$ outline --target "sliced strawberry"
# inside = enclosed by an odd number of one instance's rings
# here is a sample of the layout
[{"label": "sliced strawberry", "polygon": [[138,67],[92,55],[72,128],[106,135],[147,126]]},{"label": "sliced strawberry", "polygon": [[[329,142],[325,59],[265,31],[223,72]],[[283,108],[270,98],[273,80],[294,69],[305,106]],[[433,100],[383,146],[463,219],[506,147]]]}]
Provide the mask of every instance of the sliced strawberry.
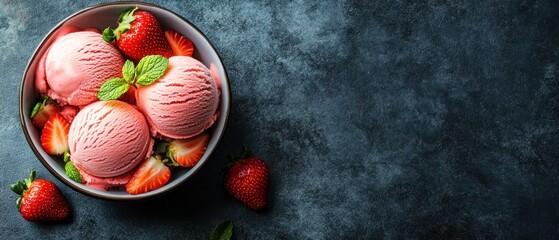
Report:
[{"label": "sliced strawberry", "polygon": [[192,56],[194,51],[194,46],[192,42],[187,38],[172,30],[168,30],[166,31],[165,32],[165,36],[170,45],[172,49],[174,57],[175,56]]},{"label": "sliced strawberry", "polygon": [[153,156],[144,161],[136,171],[126,186],[126,191],[133,195],[139,194],[151,191],[159,188],[165,185],[169,181],[171,172],[169,168],[162,162],[158,156]]},{"label": "sliced strawberry", "polygon": [[209,141],[209,134],[203,133],[191,138],[187,139],[175,140],[171,141],[169,147],[168,157],[177,162],[180,166],[185,167],[193,167],[202,157],[205,152],[207,146]]},{"label": "sliced strawberry", "polygon": [[31,114],[31,117],[33,125],[39,128],[43,128],[46,122],[47,122],[53,113],[59,112],[59,109],[55,102],[50,101],[49,99],[45,99],[43,102],[39,103],[36,104]]},{"label": "sliced strawberry", "polygon": [[58,113],[54,113],[45,124],[41,137],[41,144],[43,148],[48,154],[57,155],[61,155],[69,150],[68,141],[68,134],[70,127],[70,125],[63,116]]}]

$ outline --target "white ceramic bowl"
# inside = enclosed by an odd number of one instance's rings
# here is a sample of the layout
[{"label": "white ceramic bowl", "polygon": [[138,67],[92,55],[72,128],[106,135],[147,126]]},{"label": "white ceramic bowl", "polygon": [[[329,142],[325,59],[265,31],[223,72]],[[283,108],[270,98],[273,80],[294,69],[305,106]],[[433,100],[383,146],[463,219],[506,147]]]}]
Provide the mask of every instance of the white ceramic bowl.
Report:
[{"label": "white ceramic bowl", "polygon": [[[90,7],[76,12],[56,25],[41,42],[33,54],[25,70],[21,84],[19,100],[20,117],[24,133],[31,148],[43,165],[60,180],[72,188],[89,196],[104,199],[122,201],[131,201],[150,198],[167,192],[186,181],[201,168],[216,148],[222,137],[226,126],[230,107],[230,90],[227,74],[219,55],[206,36],[190,22],[172,11],[155,5],[138,2],[113,2]],[[215,65],[222,84],[219,112],[219,117],[209,131],[211,137],[205,153],[201,160],[192,168],[177,168],[173,170],[170,181],[164,186],[153,191],[137,195],[131,195],[123,191],[101,191],[73,181],[65,175],[63,161],[58,158],[54,158],[44,151],[40,143],[40,131],[33,126],[29,115],[35,103],[40,100],[34,89],[34,75],[36,66],[41,56],[52,42],[52,38],[62,26],[70,25],[82,28],[93,27],[102,30],[108,26],[115,27],[118,16],[124,11],[137,5],[141,10],[148,11],[156,17],[164,29],[172,29],[190,39],[195,45],[194,57],[203,63],[209,68],[211,64]]]}]

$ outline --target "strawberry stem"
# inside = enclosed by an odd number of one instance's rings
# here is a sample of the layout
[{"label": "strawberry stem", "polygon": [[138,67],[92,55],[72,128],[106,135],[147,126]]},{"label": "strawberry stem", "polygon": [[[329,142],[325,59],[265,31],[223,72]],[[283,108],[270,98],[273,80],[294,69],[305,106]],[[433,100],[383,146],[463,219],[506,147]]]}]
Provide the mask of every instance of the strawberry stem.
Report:
[{"label": "strawberry stem", "polygon": [[[32,183],[36,178],[36,172],[33,168],[30,173],[29,178],[25,179],[22,181],[18,181],[15,183],[11,184],[10,188],[17,194],[20,195],[24,195],[26,190],[30,187]],[[21,206],[21,200],[22,202],[21,196],[16,200],[16,204],[19,210]]]},{"label": "strawberry stem", "polygon": [[34,107],[31,113],[30,117],[33,118],[36,114],[37,113],[40,111],[43,106],[43,104],[39,102],[34,106]]},{"label": "strawberry stem", "polygon": [[114,42],[112,41],[117,40],[120,38],[120,34],[124,33],[130,29],[130,23],[134,21],[135,21],[135,17],[133,15],[136,10],[138,10],[138,6],[122,13],[119,17],[117,21],[120,25],[115,29],[114,30],[109,27],[106,28],[103,32],[103,40],[109,43]]},{"label": "strawberry stem", "polygon": [[42,102],[38,102],[34,107],[31,113],[31,115],[30,117],[32,118],[45,106],[51,101],[47,95],[43,100]]},{"label": "strawberry stem", "polygon": [[30,173],[29,179],[26,179],[26,183],[29,182],[29,184],[27,184],[27,189],[36,178],[36,173],[35,169],[32,169]]},{"label": "strawberry stem", "polygon": [[114,36],[115,34],[117,41],[120,37],[120,34],[124,33],[130,29],[130,23],[134,21],[135,21],[135,17],[133,15],[136,10],[138,10],[138,7],[136,7],[127,11],[126,11],[120,15],[118,21],[119,25],[114,31]]},{"label": "strawberry stem", "polygon": [[21,208],[22,198],[21,196],[17,198],[16,203],[16,204],[18,208],[18,210]]},{"label": "strawberry stem", "polygon": [[249,147],[245,144],[243,144],[241,148],[242,152],[242,154],[240,157],[236,156],[229,152],[226,153],[226,159],[227,159],[232,163],[229,165],[232,165],[239,161],[240,161],[250,156],[251,156],[251,151]]},{"label": "strawberry stem", "polygon": [[242,155],[241,159],[245,159],[247,157],[251,156],[251,151],[249,147],[245,144],[243,144],[242,147]]}]

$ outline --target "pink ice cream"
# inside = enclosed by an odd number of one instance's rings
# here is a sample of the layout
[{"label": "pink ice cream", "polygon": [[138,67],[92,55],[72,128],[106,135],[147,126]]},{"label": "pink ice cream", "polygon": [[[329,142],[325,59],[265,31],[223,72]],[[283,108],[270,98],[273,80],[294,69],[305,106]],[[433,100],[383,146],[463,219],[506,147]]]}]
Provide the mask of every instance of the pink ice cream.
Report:
[{"label": "pink ice cream", "polygon": [[164,138],[183,139],[192,137],[199,134],[211,126],[216,119],[219,100],[219,92],[216,83],[208,69],[199,61],[190,57],[176,56],[169,58],[169,65],[165,74],[158,80],[152,84],[145,87],[139,87],[136,92],[136,101],[139,108],[144,114],[150,126],[152,136]]},{"label": "pink ice cream", "polygon": [[[44,63],[45,69],[46,81],[48,85],[48,95],[63,105],[67,104],[82,107],[97,100],[97,93],[102,83],[111,78],[120,77],[124,59],[116,48],[103,40],[101,34],[91,31],[79,31],[70,33],[57,39],[49,49]],[[39,91],[44,91],[44,86],[37,84]]]},{"label": "pink ice cream", "polygon": [[68,138],[71,159],[76,167],[89,174],[101,178],[107,178],[119,176],[131,171],[140,163],[150,155],[152,151],[153,141],[150,136],[148,125],[143,115],[133,106],[117,100],[111,101],[99,101],[86,106],[76,115],[70,127]]},{"label": "pink ice cream", "polygon": [[[35,87],[37,91],[41,94],[47,94],[48,88],[46,79],[45,64],[47,55],[50,50],[50,45],[42,55],[36,68],[35,75]],[[59,29],[57,33],[52,37],[53,39],[52,43],[56,42],[60,38],[70,33],[80,31],[80,29],[74,26],[64,26]]]}]

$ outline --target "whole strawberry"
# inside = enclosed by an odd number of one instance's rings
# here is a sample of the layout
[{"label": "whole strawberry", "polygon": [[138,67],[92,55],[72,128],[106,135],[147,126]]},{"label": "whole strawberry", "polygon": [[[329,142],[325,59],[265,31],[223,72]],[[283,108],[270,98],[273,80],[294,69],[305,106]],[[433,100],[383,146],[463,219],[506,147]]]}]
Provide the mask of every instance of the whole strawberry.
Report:
[{"label": "whole strawberry", "polygon": [[229,194],[251,209],[257,210],[262,209],[266,205],[269,179],[269,169],[265,162],[258,157],[251,155],[249,147],[243,146],[243,153],[242,157],[236,159],[231,157],[234,162],[228,169],[225,176],[225,188]]},{"label": "whole strawberry", "polygon": [[23,218],[29,221],[53,221],[65,219],[70,213],[70,209],[62,193],[54,183],[44,179],[36,179],[36,174],[35,170],[32,170],[29,178],[23,181],[19,181],[11,185],[11,189],[18,194],[21,195],[16,202],[19,210]]},{"label": "whole strawberry", "polygon": [[103,39],[107,42],[113,42],[116,38],[116,45],[120,50],[134,61],[137,62],[144,57],[150,55],[160,55],[168,58],[172,56],[173,52],[169,43],[168,43],[160,25],[154,16],[148,12],[144,11],[136,11],[139,9],[136,7],[121,14],[118,20],[119,25],[115,30],[108,28],[103,31]]}]

